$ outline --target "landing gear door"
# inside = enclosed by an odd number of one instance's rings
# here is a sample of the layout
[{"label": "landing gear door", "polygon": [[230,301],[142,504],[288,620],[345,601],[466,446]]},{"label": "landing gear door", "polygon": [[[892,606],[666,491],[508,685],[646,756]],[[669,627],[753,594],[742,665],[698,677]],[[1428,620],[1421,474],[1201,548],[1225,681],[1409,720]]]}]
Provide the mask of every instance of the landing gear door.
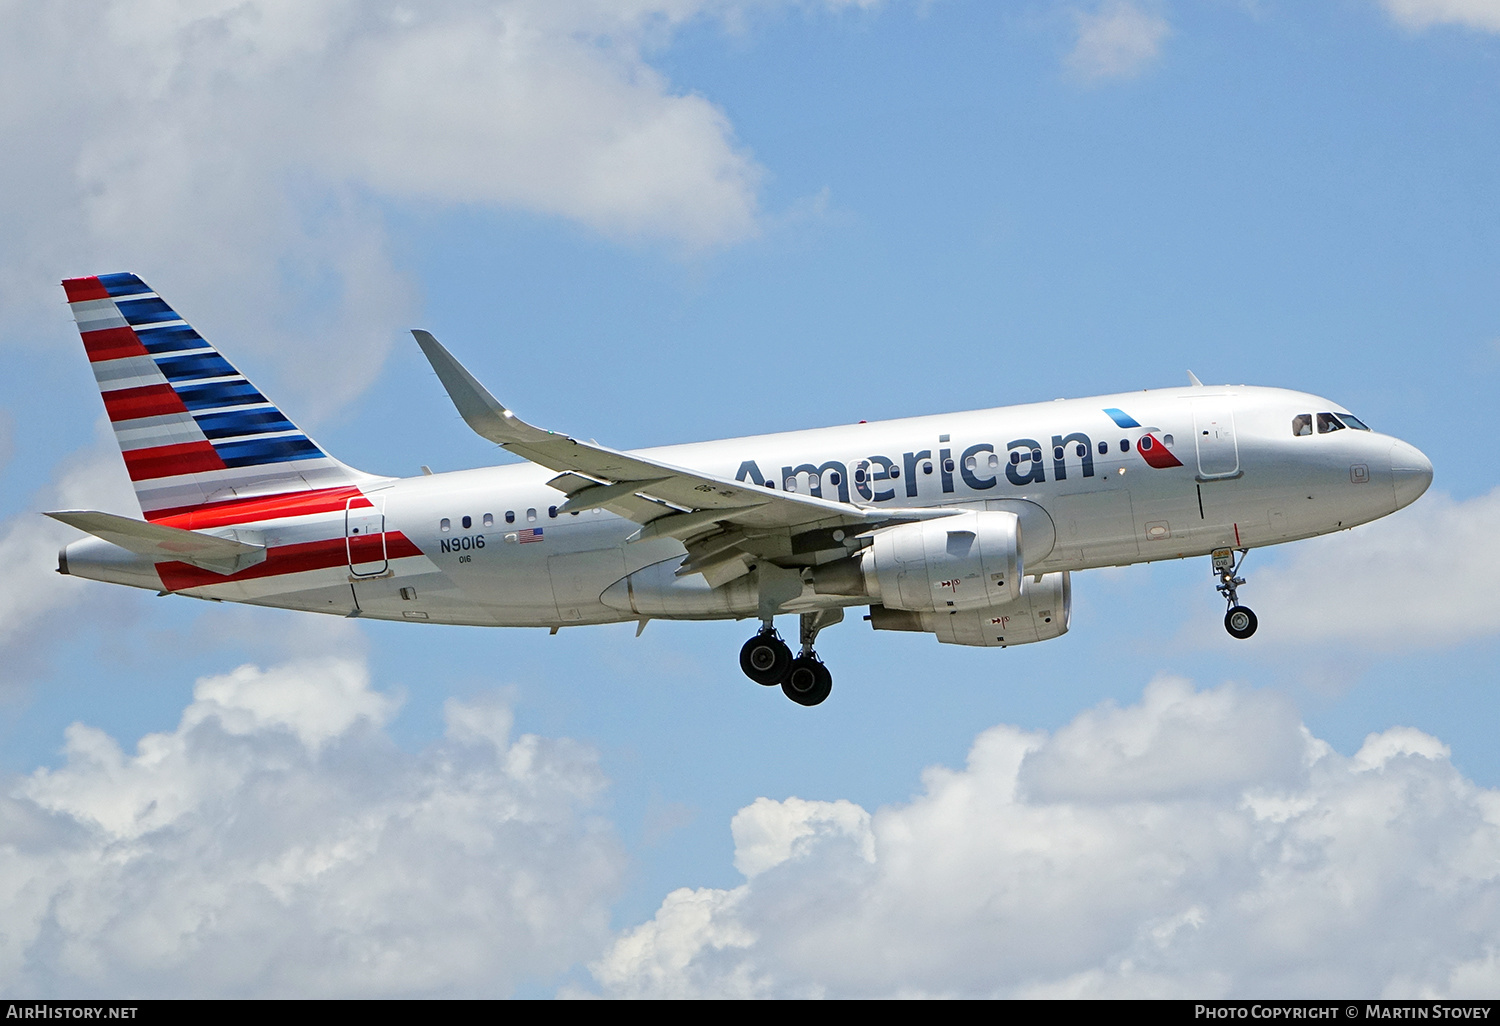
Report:
[{"label": "landing gear door", "polygon": [[349,499],[346,503],[345,518],[346,547],[350,572],[353,577],[379,576],[387,571],[388,565],[385,535],[384,498],[375,498],[373,506],[355,504],[370,501],[361,497]]},{"label": "landing gear door", "polygon": [[1240,468],[1232,409],[1227,399],[1198,399],[1193,405],[1199,480],[1206,480],[1237,477],[1240,473]]}]

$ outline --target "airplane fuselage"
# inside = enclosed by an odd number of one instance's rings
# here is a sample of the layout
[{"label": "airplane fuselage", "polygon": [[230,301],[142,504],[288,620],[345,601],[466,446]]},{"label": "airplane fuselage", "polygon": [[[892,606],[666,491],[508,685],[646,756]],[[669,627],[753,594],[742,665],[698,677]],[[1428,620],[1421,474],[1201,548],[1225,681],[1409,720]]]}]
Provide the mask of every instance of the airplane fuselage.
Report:
[{"label": "airplane fuselage", "polygon": [[[1430,482],[1431,466],[1415,448],[1391,436],[1351,427],[1297,434],[1296,418],[1345,411],[1327,399],[1277,388],[1238,386],[1163,389],[654,448],[632,455],[742,483],[746,493],[784,490],[869,508],[956,507],[1018,514],[1026,576],[1261,547],[1345,529],[1382,517],[1416,499]],[[739,618],[757,615],[754,563],[715,587],[702,575],[675,576],[687,550],[673,537],[640,538],[641,524],[599,507],[570,511],[548,468],[525,463],[400,479],[370,477],[358,484],[259,501],[250,488],[165,523],[265,546],[265,561],[228,576],[185,563],[155,562],[91,537],[71,544],[62,555],[66,573],[201,598],[411,622],[550,627],[660,618]],[[872,603],[871,595],[830,593],[813,582],[815,568],[849,558],[862,542],[838,538],[786,537],[786,554],[803,567],[803,593],[780,605],[788,613]],[[780,557],[774,532],[766,533],[757,550]]]}]

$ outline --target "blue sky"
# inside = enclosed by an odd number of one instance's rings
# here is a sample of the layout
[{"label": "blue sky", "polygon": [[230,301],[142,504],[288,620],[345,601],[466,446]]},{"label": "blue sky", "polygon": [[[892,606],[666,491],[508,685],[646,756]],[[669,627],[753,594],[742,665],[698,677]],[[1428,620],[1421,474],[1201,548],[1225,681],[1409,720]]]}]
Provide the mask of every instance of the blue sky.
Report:
[{"label": "blue sky", "polygon": [[[1500,465],[1484,438],[1500,376],[1500,5],[1491,0],[1067,2],[676,0],[454,3],[109,5],[82,19],[14,3],[3,56],[0,335],[12,371],[0,383],[0,630],[0,858],[0,978],[11,993],[199,994],[1493,994],[1500,985],[1499,762],[1493,743]],[[869,631],[855,616],[819,639],[837,682],[828,704],[806,711],[744,680],[734,662],[744,624],[493,631],[350,622],[168,599],[59,578],[50,569],[66,530],[36,515],[65,505],[136,512],[57,280],[118,269],[142,275],[330,450],[362,470],[398,474],[486,465],[500,456],[460,422],[406,331],[426,326],[527,419],[625,448],[1175,384],[1186,374],[1323,393],[1430,455],[1433,492],[1390,520],[1331,538],[1251,554],[1245,596],[1263,625],[1250,643],[1225,638],[1208,568],[1194,560],[1078,575],[1071,633],[1045,644],[991,653]],[[1410,944],[1374,945],[1374,924],[1403,926]]]}]

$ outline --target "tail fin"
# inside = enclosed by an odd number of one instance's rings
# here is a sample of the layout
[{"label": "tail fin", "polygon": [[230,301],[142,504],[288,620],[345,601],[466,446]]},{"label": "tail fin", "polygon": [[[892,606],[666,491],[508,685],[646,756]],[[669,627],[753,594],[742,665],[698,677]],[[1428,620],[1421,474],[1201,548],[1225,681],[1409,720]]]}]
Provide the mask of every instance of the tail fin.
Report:
[{"label": "tail fin", "polygon": [[63,284],[140,504],[148,520],[159,521],[237,500],[368,483],[378,480],[332,459],[134,274],[121,273],[65,280]]}]

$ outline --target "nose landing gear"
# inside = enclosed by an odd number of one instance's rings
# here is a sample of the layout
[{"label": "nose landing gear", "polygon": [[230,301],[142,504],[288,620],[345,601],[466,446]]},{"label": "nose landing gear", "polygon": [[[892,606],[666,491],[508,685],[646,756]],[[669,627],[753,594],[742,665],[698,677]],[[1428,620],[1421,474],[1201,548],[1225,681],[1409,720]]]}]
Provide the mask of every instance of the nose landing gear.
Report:
[{"label": "nose landing gear", "polygon": [[1213,552],[1213,568],[1220,582],[1215,589],[1225,598],[1228,608],[1224,620],[1225,629],[1234,638],[1243,640],[1253,636],[1258,626],[1258,619],[1253,611],[1239,603],[1237,588],[1247,582],[1237,574],[1248,552],[1248,548],[1239,550],[1239,558],[1235,558],[1234,549],[1220,549]]},{"label": "nose landing gear", "polygon": [[818,705],[829,696],[832,686],[832,674],[818,657],[813,647],[817,634],[825,627],[841,621],[844,613],[840,608],[802,614],[800,620],[801,651],[795,659],[770,622],[743,646],[740,655],[740,667],[750,679],[765,686],[780,685],[785,695],[798,704],[805,706]]}]

